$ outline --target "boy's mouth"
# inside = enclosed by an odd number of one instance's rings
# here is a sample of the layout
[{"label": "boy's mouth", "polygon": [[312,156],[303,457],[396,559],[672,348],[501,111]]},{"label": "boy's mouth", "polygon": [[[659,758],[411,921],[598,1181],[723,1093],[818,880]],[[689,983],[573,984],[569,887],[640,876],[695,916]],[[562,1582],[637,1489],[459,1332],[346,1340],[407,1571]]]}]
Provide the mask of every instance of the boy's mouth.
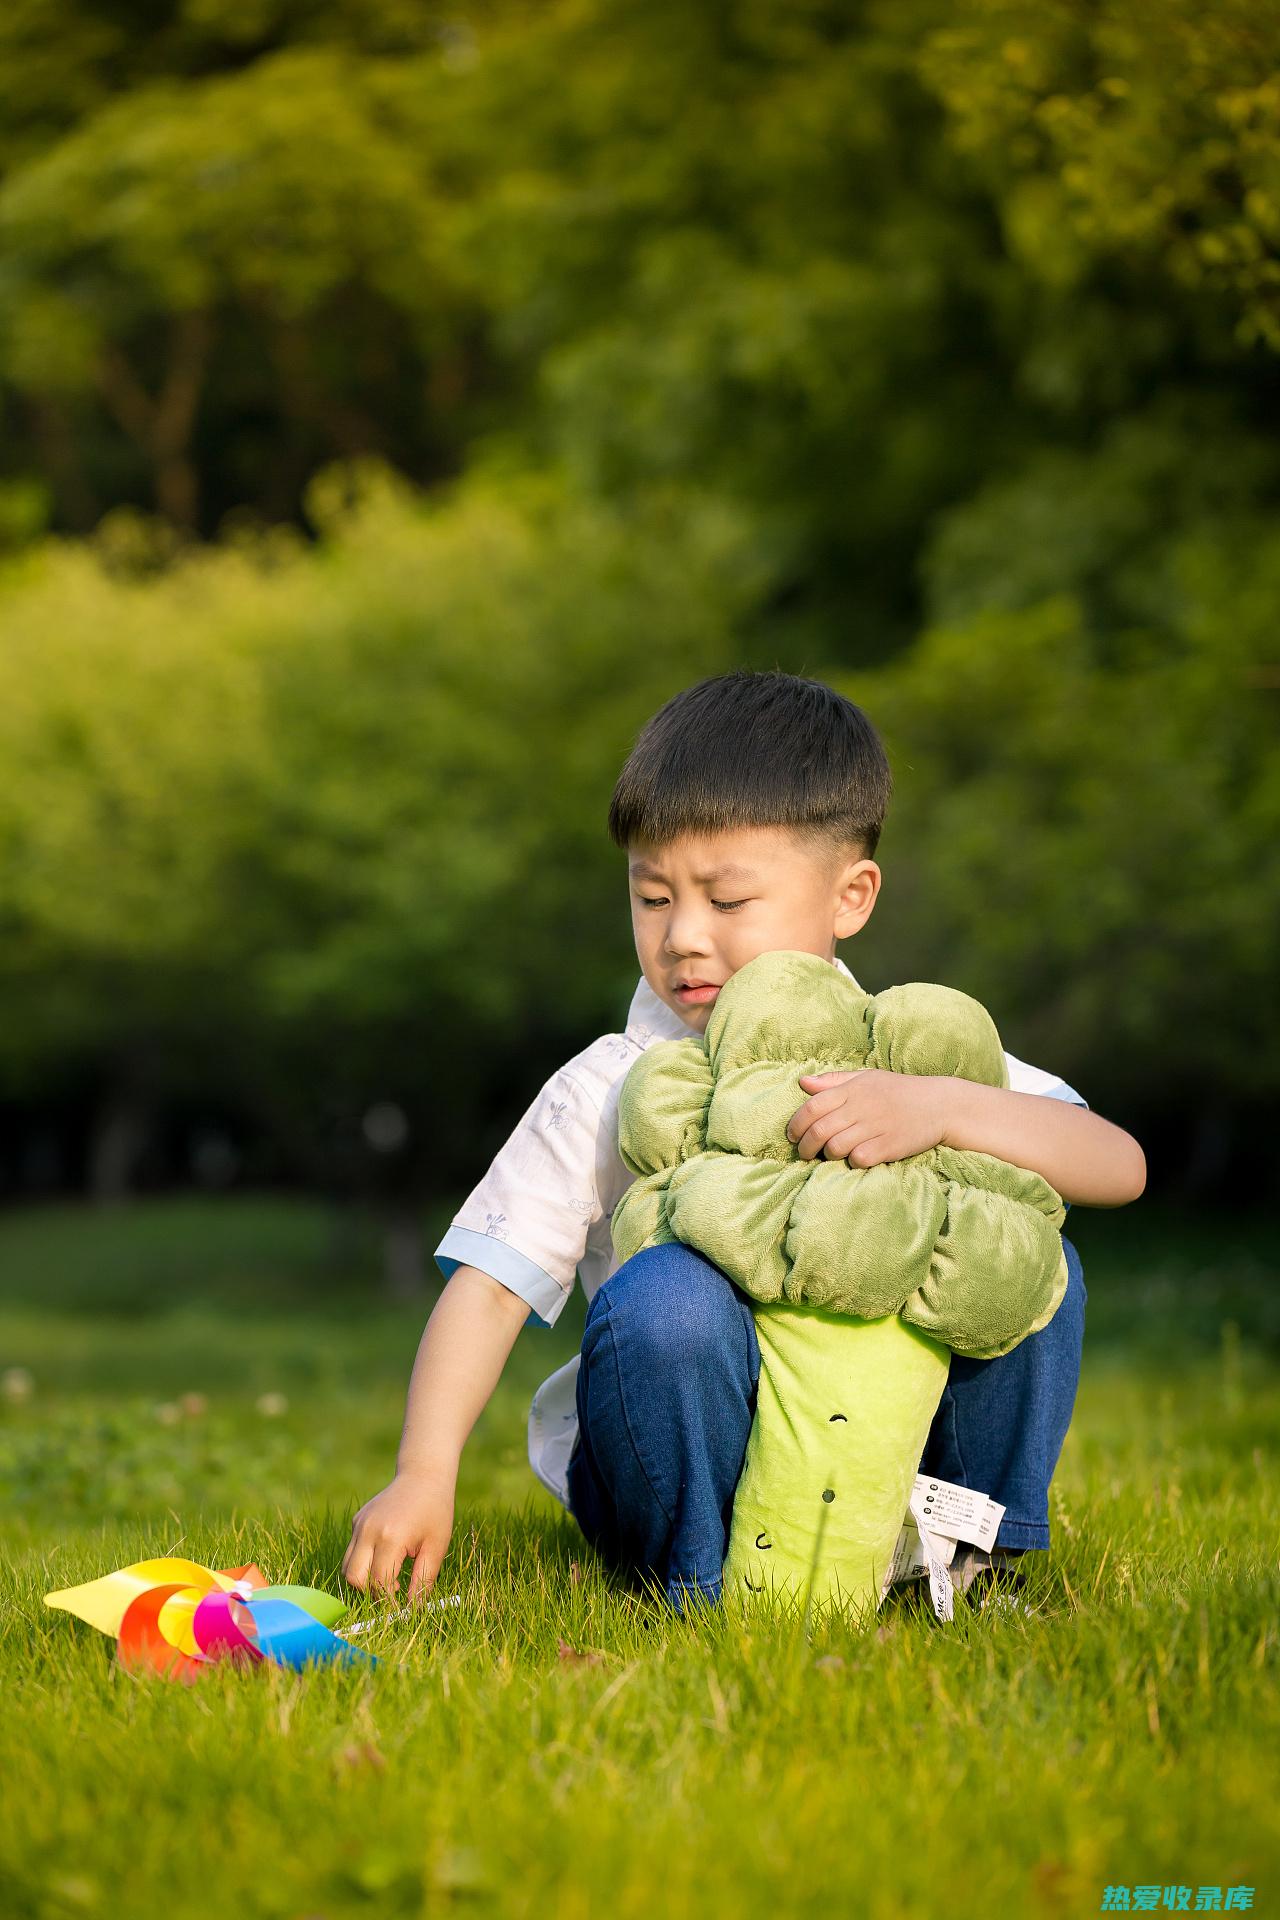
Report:
[{"label": "boy's mouth", "polygon": [[681,983],[676,984],[677,996],[681,1003],[689,1005],[709,1003],[719,993],[719,986],[702,982]]}]

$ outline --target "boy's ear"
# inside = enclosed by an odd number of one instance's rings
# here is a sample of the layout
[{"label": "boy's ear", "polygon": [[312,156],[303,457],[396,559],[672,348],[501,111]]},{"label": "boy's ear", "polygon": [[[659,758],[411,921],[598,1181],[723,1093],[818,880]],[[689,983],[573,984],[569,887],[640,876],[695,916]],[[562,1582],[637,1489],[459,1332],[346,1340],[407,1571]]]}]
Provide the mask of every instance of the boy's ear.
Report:
[{"label": "boy's ear", "polygon": [[837,878],[838,894],[833,931],[837,938],[846,938],[862,929],[874,908],[882,879],[881,870],[873,860],[861,859],[848,865]]}]

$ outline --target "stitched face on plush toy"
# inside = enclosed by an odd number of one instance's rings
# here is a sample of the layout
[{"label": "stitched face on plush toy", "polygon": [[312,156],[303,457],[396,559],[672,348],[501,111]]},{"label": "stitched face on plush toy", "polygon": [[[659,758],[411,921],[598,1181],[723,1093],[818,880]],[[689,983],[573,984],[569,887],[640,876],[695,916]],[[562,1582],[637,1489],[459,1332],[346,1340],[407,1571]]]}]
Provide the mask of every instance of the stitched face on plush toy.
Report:
[{"label": "stitched face on plush toy", "polygon": [[[841,1524],[848,1517],[837,1509],[857,1480],[857,1442],[846,1439],[850,1423],[846,1414],[834,1411],[826,1416],[821,1465],[814,1465],[814,1457],[799,1449],[790,1465],[795,1481],[784,1512],[770,1519],[735,1510],[735,1527],[740,1546],[735,1569],[745,1590],[759,1595],[789,1581],[794,1585],[807,1550],[816,1562],[828,1559],[823,1543],[845,1531]],[[783,1521],[781,1533],[775,1522]]]},{"label": "stitched face on plush toy", "polygon": [[723,983],[760,953],[782,950],[810,952],[831,963],[837,941],[858,932],[872,913],[880,882],[880,868],[850,847],[842,853],[830,843],[811,844],[786,827],[757,827],[686,837],[661,846],[638,840],[628,848],[629,889],[636,951],[645,980],[661,1000],[676,1011],[694,1033],[703,1033]]}]

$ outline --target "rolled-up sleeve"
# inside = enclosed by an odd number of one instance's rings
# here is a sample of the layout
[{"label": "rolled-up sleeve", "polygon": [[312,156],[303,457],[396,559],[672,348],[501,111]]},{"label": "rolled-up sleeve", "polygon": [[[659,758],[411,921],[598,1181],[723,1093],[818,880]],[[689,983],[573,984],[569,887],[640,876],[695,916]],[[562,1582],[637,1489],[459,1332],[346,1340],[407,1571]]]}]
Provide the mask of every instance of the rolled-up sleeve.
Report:
[{"label": "rolled-up sleeve", "polygon": [[1089,1104],[1078,1092],[1059,1077],[1018,1059],[1006,1051],[1005,1056],[1011,1090],[1039,1095],[1078,1105],[1087,1109]]},{"label": "rolled-up sleeve", "polygon": [[541,1325],[553,1326],[570,1295],[591,1226],[602,1215],[596,1177],[602,1119],[599,1103],[569,1069],[561,1068],[545,1083],[454,1218],[435,1251],[436,1262],[446,1280],[460,1264],[479,1268],[526,1302]]}]

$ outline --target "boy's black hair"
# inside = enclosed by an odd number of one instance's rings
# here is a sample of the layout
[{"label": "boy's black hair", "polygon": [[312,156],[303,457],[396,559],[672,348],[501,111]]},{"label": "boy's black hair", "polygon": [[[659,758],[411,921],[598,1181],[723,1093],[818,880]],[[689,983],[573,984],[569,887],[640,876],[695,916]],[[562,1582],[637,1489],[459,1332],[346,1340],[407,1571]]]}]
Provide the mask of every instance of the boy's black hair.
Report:
[{"label": "boy's black hair", "polygon": [[738,669],[702,681],[673,696],[643,727],[620,773],[609,808],[608,825],[612,840],[624,850],[637,839],[662,846],[687,834],[767,826],[787,827],[814,847],[824,843],[841,855],[857,848],[859,858],[874,858],[892,790],[892,776],[881,738],[863,710],[824,683],[777,670]]}]

